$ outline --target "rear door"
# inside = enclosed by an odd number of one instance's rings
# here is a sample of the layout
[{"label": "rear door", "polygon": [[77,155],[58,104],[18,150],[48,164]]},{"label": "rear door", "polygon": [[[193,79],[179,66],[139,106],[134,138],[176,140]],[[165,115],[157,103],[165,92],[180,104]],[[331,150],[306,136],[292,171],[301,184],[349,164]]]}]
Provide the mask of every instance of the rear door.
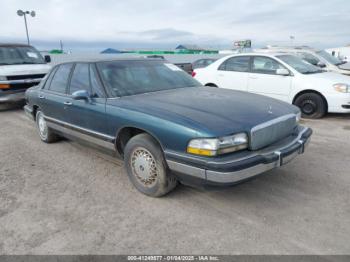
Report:
[{"label": "rear door", "polygon": [[[105,112],[106,96],[95,70],[94,64],[86,63],[77,63],[74,68],[71,78],[68,91],[68,96],[66,102],[69,114],[68,123],[79,129],[84,129],[87,133],[91,132],[106,133],[106,119]],[[73,93],[81,90],[87,90],[91,97],[89,100],[74,100],[72,96]]]},{"label": "rear door", "polygon": [[253,56],[252,58],[251,73],[249,74],[248,85],[248,91],[254,93],[269,96],[278,99],[283,100],[288,102],[288,96],[290,92],[291,88],[292,80],[292,76],[285,76],[277,75],[276,72],[277,69],[288,69],[285,67],[276,60],[272,58],[263,56]]},{"label": "rear door", "polygon": [[47,81],[44,88],[40,91],[39,96],[40,103],[39,104],[45,115],[47,117],[51,118],[55,120],[66,122],[68,117],[67,106],[65,103],[67,100],[67,88],[73,64],[71,63],[59,65],[56,70],[52,72]]},{"label": "rear door", "polygon": [[216,81],[219,87],[224,88],[238,90],[247,91],[248,79],[250,67],[250,56],[238,56],[236,57],[232,57],[223,62],[219,67],[217,71]]}]

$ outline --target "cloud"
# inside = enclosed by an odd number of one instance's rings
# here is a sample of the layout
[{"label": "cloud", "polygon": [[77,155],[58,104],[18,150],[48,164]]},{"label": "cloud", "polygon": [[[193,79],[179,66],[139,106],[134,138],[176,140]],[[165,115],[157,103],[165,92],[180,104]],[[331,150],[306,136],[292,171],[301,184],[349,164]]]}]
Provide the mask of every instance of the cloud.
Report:
[{"label": "cloud", "polygon": [[16,15],[17,9],[34,10],[38,13],[35,18],[28,17],[28,22],[31,38],[40,42],[57,42],[61,39],[67,43],[97,43],[106,42],[129,43],[139,43],[140,47],[152,44],[156,47],[167,45],[172,46],[179,43],[190,43],[214,47],[225,46],[231,48],[233,41],[247,38],[253,40],[253,44],[258,45],[269,43],[289,43],[289,36],[294,34],[296,43],[313,45],[325,47],[350,43],[350,1],[338,0],[272,0],[268,1],[252,0],[223,0],[219,1],[205,0],[180,0],[174,1],[152,0],[147,1],[137,0],[120,1],[106,0],[102,2],[97,0],[77,0],[73,1],[65,0],[49,0],[45,1],[27,0],[1,0],[0,14],[1,18],[0,29],[0,41],[19,40],[25,40],[25,34],[23,18]]}]

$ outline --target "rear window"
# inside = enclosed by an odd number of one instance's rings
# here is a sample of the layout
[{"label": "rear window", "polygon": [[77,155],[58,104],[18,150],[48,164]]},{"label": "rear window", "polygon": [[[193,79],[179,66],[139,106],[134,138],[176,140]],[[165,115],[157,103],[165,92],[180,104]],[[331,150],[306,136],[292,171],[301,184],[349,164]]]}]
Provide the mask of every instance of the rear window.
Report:
[{"label": "rear window", "polygon": [[114,97],[126,96],[172,89],[190,87],[201,86],[201,84],[194,79],[188,74],[173,64],[162,61],[150,61],[137,60],[133,61],[113,61],[96,63],[105,86],[109,89]]}]

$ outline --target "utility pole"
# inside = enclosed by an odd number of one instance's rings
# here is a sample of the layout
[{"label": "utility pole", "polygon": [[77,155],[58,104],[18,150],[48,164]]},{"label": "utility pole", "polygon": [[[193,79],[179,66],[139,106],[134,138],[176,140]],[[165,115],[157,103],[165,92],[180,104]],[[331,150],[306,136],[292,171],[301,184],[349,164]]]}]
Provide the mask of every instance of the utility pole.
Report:
[{"label": "utility pole", "polygon": [[30,42],[28,28],[27,22],[26,15],[29,15],[29,13],[31,17],[35,17],[36,15],[35,11],[31,11],[31,12],[28,11],[18,10],[17,13],[18,16],[24,16],[24,20],[26,32],[27,39],[27,43],[29,46]]}]

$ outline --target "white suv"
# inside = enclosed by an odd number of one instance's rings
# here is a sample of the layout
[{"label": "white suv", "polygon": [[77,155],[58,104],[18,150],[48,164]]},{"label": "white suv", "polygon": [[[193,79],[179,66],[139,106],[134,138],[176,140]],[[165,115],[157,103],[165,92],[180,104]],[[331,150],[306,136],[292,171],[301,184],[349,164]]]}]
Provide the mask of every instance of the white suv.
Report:
[{"label": "white suv", "polygon": [[0,104],[7,103],[19,102],[24,100],[24,92],[30,87],[38,84],[41,80],[51,68],[51,66],[46,64],[51,61],[49,56],[42,57],[42,55],[34,48],[32,46],[20,44],[0,44]]},{"label": "white suv", "polygon": [[225,57],[218,60],[207,67],[195,70],[191,75],[204,85],[246,91],[259,94],[282,100],[296,105],[300,107],[303,117],[314,118],[320,118],[327,112],[346,113],[350,113],[350,77],[332,72],[327,72],[304,61],[298,57],[290,54],[282,53],[269,54],[249,53],[244,53]]},{"label": "white suv", "polygon": [[330,54],[324,50],[318,50],[307,47],[267,47],[269,48],[258,49],[254,51],[259,52],[269,52],[276,53],[276,52],[293,54],[308,62],[313,65],[321,68],[327,71],[339,73],[347,75],[350,75],[350,62],[342,61],[336,57]]}]

